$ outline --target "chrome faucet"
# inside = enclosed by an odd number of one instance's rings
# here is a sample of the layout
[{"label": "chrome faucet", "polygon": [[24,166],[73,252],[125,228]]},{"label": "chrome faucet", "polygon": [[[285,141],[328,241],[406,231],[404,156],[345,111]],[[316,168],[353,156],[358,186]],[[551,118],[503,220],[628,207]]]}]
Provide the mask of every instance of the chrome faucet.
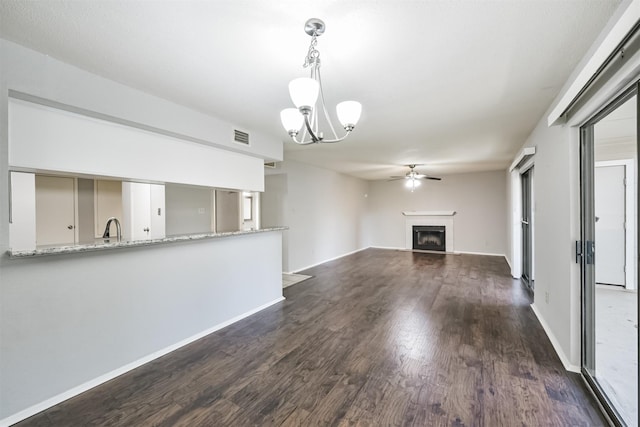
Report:
[{"label": "chrome faucet", "polygon": [[107,221],[105,230],[103,234],[102,238],[110,238],[110,231],[111,221],[115,222],[116,227],[117,239],[119,242],[121,239],[121,226],[119,220],[115,217],[109,217]]}]

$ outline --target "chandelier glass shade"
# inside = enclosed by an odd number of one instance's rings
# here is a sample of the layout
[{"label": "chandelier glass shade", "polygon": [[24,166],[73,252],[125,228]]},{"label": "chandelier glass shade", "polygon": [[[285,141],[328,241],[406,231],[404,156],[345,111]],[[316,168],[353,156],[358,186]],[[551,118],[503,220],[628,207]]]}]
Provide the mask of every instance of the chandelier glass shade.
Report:
[{"label": "chandelier glass shade", "polygon": [[293,132],[297,133],[299,129],[303,126],[304,122],[304,117],[300,113],[297,108],[288,108],[281,111],[281,119],[283,126],[290,134]]},{"label": "chandelier glass shade", "polygon": [[296,107],[299,109],[304,107],[308,108],[312,108],[316,103],[320,89],[318,81],[311,78],[307,78],[303,77],[292,80],[289,84],[289,91],[291,99]]},{"label": "chandelier glass shade", "polygon": [[[324,33],[325,26],[323,21],[312,17],[305,25],[305,32],[310,35],[312,39],[307,56],[305,57],[304,68],[310,68],[310,77],[293,79],[289,84],[289,91],[291,99],[296,108],[288,108],[281,111],[281,121],[284,128],[295,143],[302,145],[317,143],[330,143],[342,141],[351,133],[360,118],[362,107],[360,103],[355,101],[345,101],[338,104],[336,108],[338,119],[345,131],[344,135],[339,137],[331,121],[325,105],[320,74],[320,53],[316,49],[317,37]],[[333,138],[325,139],[324,134],[319,128],[320,119],[324,120],[331,132]],[[302,129],[302,136],[298,137]]]}]

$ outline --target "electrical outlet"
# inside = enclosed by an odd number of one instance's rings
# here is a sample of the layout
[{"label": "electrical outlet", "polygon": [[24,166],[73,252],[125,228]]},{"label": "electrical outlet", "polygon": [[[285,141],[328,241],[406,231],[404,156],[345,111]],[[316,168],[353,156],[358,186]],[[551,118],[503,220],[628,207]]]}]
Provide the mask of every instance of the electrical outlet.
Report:
[{"label": "electrical outlet", "polygon": [[198,208],[198,214],[205,214],[205,208]]},{"label": "electrical outlet", "polygon": [[548,304],[549,302],[549,292],[547,291],[545,291],[545,303]]}]

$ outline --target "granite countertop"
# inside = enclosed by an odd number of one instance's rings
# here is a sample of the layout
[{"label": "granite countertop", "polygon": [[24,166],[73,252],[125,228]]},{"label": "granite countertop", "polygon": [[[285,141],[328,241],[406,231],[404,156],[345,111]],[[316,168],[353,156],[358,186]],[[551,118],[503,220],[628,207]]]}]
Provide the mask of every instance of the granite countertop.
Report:
[{"label": "granite countertop", "polygon": [[221,238],[267,232],[287,230],[289,227],[279,226],[277,227],[270,227],[253,230],[245,230],[216,233],[206,233],[171,236],[159,239],[105,242],[104,239],[97,239],[95,243],[60,246],[46,247],[29,250],[16,251],[8,250],[7,253],[10,258],[25,258],[51,255],[81,253],[85,252],[137,247],[188,241]]}]

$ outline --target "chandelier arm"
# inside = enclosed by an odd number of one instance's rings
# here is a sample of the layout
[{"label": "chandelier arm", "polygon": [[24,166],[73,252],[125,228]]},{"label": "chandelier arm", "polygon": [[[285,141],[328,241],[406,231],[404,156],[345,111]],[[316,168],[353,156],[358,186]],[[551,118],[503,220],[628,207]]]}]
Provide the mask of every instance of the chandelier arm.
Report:
[{"label": "chandelier arm", "polygon": [[306,128],[307,132],[308,131],[311,138],[311,142],[314,143],[321,141],[321,139],[317,137],[312,128],[311,124],[309,120],[309,115],[307,114],[308,115],[304,115],[304,120]]},{"label": "chandelier arm", "polygon": [[321,105],[326,120],[332,132],[334,139],[339,139],[336,132],[330,119],[326,106],[324,96],[323,89],[319,67],[317,67],[316,72],[317,78],[319,85],[319,93]]},{"label": "chandelier arm", "polygon": [[308,145],[316,143],[312,140],[308,141],[300,140],[300,141],[296,139],[295,135],[291,135],[292,140],[297,144],[300,145]]},{"label": "chandelier arm", "polygon": [[298,142],[294,137],[294,141],[296,141],[298,143],[302,143],[307,137],[307,130],[306,125],[303,129],[302,137],[301,138],[300,142]]},{"label": "chandelier arm", "polygon": [[[313,108],[312,113],[310,120],[310,126],[314,134],[314,136],[316,135],[320,135],[319,130],[319,123],[317,111],[317,108]],[[320,138],[315,137],[319,140]]]},{"label": "chandelier arm", "polygon": [[[314,106],[311,116],[310,121],[310,126],[314,135],[319,135],[319,123],[317,111],[318,109]],[[310,75],[311,79],[318,81],[319,93],[321,93],[321,84],[318,80],[317,75],[319,68],[319,59],[316,57],[310,65],[311,69],[310,70]],[[314,139],[322,139],[317,137]],[[319,52],[317,54],[319,57]]]},{"label": "chandelier arm", "polygon": [[[316,143],[335,143],[340,142],[344,140],[349,136],[351,132],[347,132],[344,136],[336,139],[329,140],[321,139],[317,139],[319,140],[315,141],[312,139],[308,141],[304,141],[304,139],[305,135],[302,136],[304,137],[300,140],[296,139],[296,135],[291,135],[292,140],[297,144],[300,145],[308,145]],[[306,127],[305,129],[305,133],[306,135]],[[404,177],[407,178],[409,177]]]},{"label": "chandelier arm", "polygon": [[339,138],[328,140],[323,139],[318,141],[318,143],[334,143],[342,141],[348,137],[350,133],[351,132],[347,132],[345,135]]}]

